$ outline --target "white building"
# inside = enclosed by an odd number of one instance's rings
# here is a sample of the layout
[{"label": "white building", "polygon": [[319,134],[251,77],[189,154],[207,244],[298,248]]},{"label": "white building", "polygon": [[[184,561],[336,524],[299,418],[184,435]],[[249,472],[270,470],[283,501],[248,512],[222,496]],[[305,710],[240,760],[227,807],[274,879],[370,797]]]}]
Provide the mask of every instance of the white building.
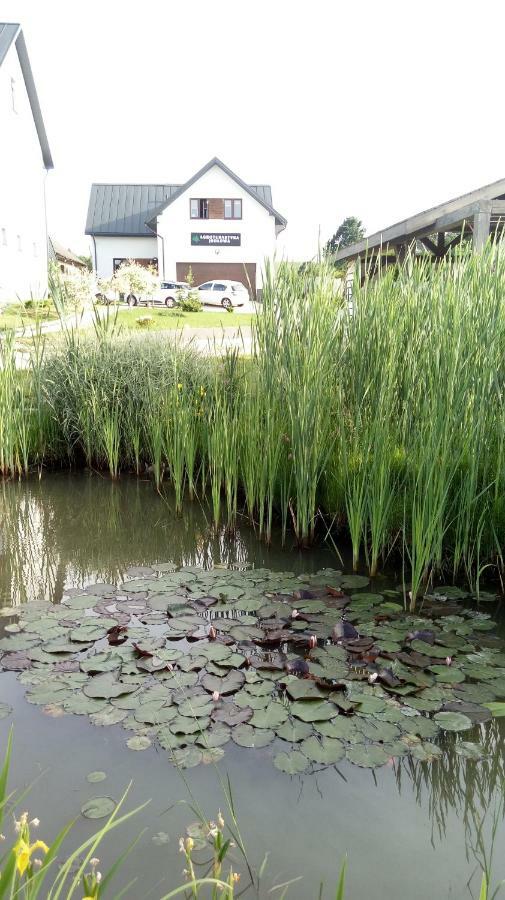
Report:
[{"label": "white building", "polygon": [[47,241],[45,199],[45,178],[48,170],[54,168],[22,30],[19,24],[0,23],[0,301],[43,297],[47,289]]},{"label": "white building", "polygon": [[261,272],[265,259],[275,253],[277,235],[286,227],[286,219],[273,208],[270,185],[248,185],[218,159],[214,158],[184,184],[92,184],[85,234],[91,235],[93,265],[98,276],[108,278],[124,260],[133,259],[144,265],[155,265],[162,280],[186,281],[190,267],[196,284],[218,278],[240,281],[254,291],[261,288]]}]

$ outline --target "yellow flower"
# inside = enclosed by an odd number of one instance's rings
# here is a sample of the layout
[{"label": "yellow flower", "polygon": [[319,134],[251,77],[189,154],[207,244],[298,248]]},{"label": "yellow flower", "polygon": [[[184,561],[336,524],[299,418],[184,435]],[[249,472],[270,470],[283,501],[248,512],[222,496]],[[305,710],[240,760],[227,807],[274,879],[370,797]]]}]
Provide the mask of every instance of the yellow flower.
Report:
[{"label": "yellow flower", "polygon": [[27,842],[24,838],[20,837],[14,848],[16,856],[16,866],[19,873],[23,875],[30,863],[30,859],[32,855],[36,850],[41,849],[44,853],[48,852],[49,848],[43,841],[39,840],[30,845]]},{"label": "yellow flower", "polygon": [[182,383],[178,383],[177,387],[179,391],[181,391],[183,386]]}]

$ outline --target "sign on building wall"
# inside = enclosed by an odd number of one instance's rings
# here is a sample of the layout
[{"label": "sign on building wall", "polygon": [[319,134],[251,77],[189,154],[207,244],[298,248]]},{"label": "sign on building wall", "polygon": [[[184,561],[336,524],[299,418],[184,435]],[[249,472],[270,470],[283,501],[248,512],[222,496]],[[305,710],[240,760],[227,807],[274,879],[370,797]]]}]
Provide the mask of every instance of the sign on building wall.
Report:
[{"label": "sign on building wall", "polygon": [[241,246],[241,233],[209,233],[191,232],[191,246]]}]

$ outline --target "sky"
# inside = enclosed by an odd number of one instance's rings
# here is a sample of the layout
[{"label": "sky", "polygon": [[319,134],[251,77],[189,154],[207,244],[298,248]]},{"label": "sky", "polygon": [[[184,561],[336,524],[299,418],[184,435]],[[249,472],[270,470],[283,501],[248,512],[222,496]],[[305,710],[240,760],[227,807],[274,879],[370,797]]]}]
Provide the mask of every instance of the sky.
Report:
[{"label": "sky", "polygon": [[368,233],[455,196],[505,176],[505,117],[503,113],[503,44],[505,3],[492,0],[424,0],[423,4],[393,0],[342,3],[337,0],[77,0],[0,0],[0,21],[22,22],[55,165],[47,184],[49,230],[52,238],[82,254],[89,250],[84,230],[90,185],[93,181],[182,183],[215,155],[248,183],[271,183],[275,208],[289,221],[278,241],[279,253],[296,261],[311,258],[347,215],[360,217]]}]

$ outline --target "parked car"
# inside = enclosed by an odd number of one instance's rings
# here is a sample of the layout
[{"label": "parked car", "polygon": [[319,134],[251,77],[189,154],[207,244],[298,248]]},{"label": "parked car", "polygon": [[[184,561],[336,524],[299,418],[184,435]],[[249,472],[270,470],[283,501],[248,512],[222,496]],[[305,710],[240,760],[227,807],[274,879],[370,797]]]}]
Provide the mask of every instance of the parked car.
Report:
[{"label": "parked car", "polygon": [[126,300],[129,306],[146,305],[163,305],[169,308],[176,306],[179,300],[183,297],[187,296],[190,290],[190,285],[185,282],[163,281],[153,295],[149,296],[138,295],[131,293],[127,296]]},{"label": "parked car", "polygon": [[197,287],[199,298],[203,304],[212,305],[218,305],[224,308],[230,308],[234,306],[240,306],[249,301],[249,292],[242,283],[234,281],[224,280],[214,280],[202,284]]}]

